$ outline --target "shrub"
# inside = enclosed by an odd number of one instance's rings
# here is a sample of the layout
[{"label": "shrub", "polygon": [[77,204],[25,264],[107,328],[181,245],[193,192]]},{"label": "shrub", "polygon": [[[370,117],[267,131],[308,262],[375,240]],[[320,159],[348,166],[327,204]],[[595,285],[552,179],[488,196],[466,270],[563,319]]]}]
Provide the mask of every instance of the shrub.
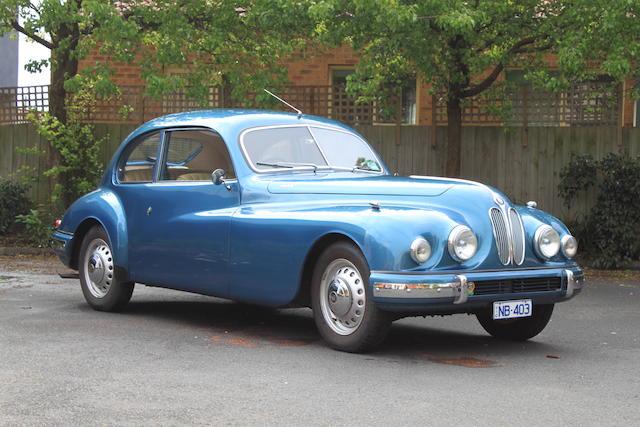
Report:
[{"label": "shrub", "polygon": [[640,256],[640,242],[637,238],[640,228],[640,157],[634,158],[609,152],[602,160],[596,160],[590,155],[573,156],[568,164],[562,169],[560,176],[559,193],[567,205],[581,192],[596,188],[596,203],[576,229],[581,246],[594,257],[594,266],[598,268],[619,268]]},{"label": "shrub", "polygon": [[16,223],[16,216],[27,213],[32,206],[31,202],[26,196],[26,187],[7,179],[0,178],[0,235],[4,235],[10,231]]},{"label": "shrub", "polygon": [[32,244],[40,247],[44,247],[48,246],[51,235],[54,229],[54,219],[52,214],[37,210],[38,209],[30,209],[29,213],[16,216],[16,220],[24,225],[28,234]]}]

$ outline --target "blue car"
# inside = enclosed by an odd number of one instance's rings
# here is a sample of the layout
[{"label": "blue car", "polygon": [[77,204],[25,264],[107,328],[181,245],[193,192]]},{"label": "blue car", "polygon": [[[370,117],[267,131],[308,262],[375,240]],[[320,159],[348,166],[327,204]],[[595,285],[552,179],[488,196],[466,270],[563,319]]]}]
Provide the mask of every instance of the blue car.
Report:
[{"label": "blue car", "polygon": [[582,290],[583,273],[574,260],[578,244],[565,225],[530,202],[525,206],[514,205],[503,193],[491,187],[466,180],[422,176],[394,177],[379,156],[358,132],[332,120],[286,113],[251,110],[212,110],[169,115],[148,122],[129,135],[115,153],[98,189],[77,200],[67,211],[53,234],[53,246],[64,265],[78,271],[82,290],[89,305],[103,311],[120,311],[130,300],[135,283],[163,287],[275,307],[310,306],[320,334],[331,347],[350,352],[370,351],[384,339],[393,320],[408,316],[472,313],[488,333],[501,339],[526,340],[540,333],[549,321],[555,303],[568,300]]}]

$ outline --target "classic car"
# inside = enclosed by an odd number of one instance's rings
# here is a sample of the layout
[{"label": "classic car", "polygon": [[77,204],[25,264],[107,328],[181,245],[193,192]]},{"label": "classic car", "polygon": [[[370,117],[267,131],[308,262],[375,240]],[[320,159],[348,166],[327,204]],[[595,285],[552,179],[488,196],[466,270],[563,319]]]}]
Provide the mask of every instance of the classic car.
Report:
[{"label": "classic car", "polygon": [[500,191],[473,181],[423,176],[396,177],[359,133],[335,121],[298,114],[252,110],[210,110],[169,115],[150,121],[131,133],[116,151],[98,188],[75,202],[64,215],[53,234],[53,246],[63,264],[78,271],[82,290],[87,303],[96,310],[118,311],[130,301],[135,283],[170,288],[272,307],[311,307],[320,336],[333,348],[351,352],[369,351],[383,340],[393,320],[407,316],[473,313],[488,333],[501,339],[526,340],[540,333],[548,323],[555,303],[570,299],[582,289],[584,275],[575,261],[577,241],[559,220],[530,204],[516,206]]}]

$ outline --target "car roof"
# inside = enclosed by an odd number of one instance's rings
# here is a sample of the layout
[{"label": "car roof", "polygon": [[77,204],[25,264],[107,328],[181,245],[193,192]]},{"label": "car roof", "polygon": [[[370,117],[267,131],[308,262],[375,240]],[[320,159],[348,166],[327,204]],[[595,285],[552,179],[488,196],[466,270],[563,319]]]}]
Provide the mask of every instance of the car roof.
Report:
[{"label": "car roof", "polygon": [[296,124],[304,124],[329,126],[354,131],[348,127],[338,122],[320,117],[304,114],[299,118],[297,114],[278,111],[247,109],[212,109],[171,114],[154,119],[144,124],[132,132],[127,139],[129,140],[149,131],[170,127],[208,127],[228,137],[232,132],[238,133],[245,129],[260,126]]}]

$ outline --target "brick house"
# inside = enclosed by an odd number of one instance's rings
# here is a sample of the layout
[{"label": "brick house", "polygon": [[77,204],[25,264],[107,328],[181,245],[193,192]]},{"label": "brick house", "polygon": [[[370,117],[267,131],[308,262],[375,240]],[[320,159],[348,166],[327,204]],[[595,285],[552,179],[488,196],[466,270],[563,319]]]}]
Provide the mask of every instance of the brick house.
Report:
[{"label": "brick house", "polygon": [[[347,46],[311,57],[290,58],[286,63],[290,85],[279,92],[281,96],[304,112],[332,118],[349,124],[402,125],[420,125],[427,126],[446,125],[446,110],[444,102],[430,93],[429,87],[418,78],[407,82],[402,89],[402,96],[394,100],[397,113],[394,117],[385,116],[375,104],[357,104],[345,92],[344,83],[358,61],[357,54]],[[630,81],[615,86],[604,77],[598,81],[577,85],[569,91],[557,93],[536,89],[525,83],[520,70],[508,70],[500,77],[516,84],[516,88],[507,95],[512,108],[511,118],[505,118],[488,112],[486,107],[503,102],[497,99],[478,98],[467,102],[463,114],[463,124],[478,126],[605,126],[628,127],[640,126],[640,105],[628,95],[634,84]],[[167,94],[159,101],[143,97],[144,89],[139,67],[135,64],[111,62],[108,57],[96,52],[80,62],[80,68],[88,67],[98,62],[110,62],[116,70],[114,78],[123,92],[120,100],[100,101],[90,118],[98,122],[120,122],[141,123],[154,117],[173,112],[203,108],[200,104],[180,92]],[[210,108],[244,106],[229,97],[228,91],[218,88],[211,88],[208,104]],[[20,98],[23,108],[43,108],[43,93],[47,87],[31,88]],[[121,114],[125,105],[132,111],[126,118]],[[24,88],[13,88],[16,94],[25,92]],[[33,106],[30,100],[32,91],[34,99]]]},{"label": "brick house", "polygon": [[[313,57],[291,58],[287,63],[290,85],[280,95],[307,113],[331,117],[352,124],[369,124],[442,125],[446,124],[444,103],[430,93],[429,87],[419,80],[408,81],[402,89],[402,99],[395,100],[402,106],[401,111],[396,117],[386,117],[378,111],[375,105],[357,105],[342,89],[348,74],[352,72],[358,59],[354,51],[345,46]],[[640,125],[638,106],[627,94],[633,82],[626,82],[622,85],[613,85],[605,78],[589,83],[578,85],[565,93],[557,94],[532,88],[524,82],[522,72],[518,70],[509,70],[501,77],[516,83],[517,88],[509,97],[514,112],[508,123],[513,125],[532,126],[578,126],[591,125],[636,126]],[[124,103],[132,106],[141,115],[136,121],[171,112],[199,108],[198,104],[179,93],[167,94],[161,103],[141,99],[142,83],[136,64],[116,64],[115,80],[122,87]],[[487,99],[468,102],[463,117],[463,123],[467,125],[501,125],[505,123],[505,119],[488,113],[481,104],[493,102]],[[212,88],[210,107],[238,106],[223,95],[224,91]],[[86,67],[97,61],[108,61],[107,57],[96,55],[81,62],[80,67]],[[94,119],[99,120],[113,114],[114,104],[110,110],[105,104]]]}]

